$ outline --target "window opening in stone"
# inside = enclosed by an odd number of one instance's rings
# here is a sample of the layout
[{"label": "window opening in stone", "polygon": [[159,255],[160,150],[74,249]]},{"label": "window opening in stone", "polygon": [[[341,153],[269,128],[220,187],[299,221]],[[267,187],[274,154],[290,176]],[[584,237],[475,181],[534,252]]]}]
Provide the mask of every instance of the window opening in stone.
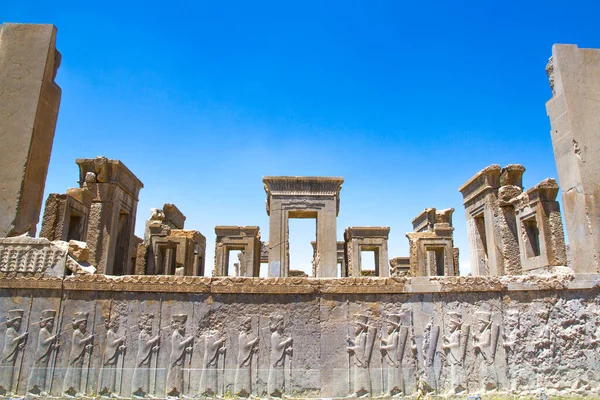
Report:
[{"label": "window opening in stone", "polygon": [[266,263],[260,263],[259,277],[268,277],[268,262]]},{"label": "window opening in stone", "polygon": [[70,216],[68,228],[67,241],[73,240],[82,241],[81,235],[83,218],[73,214]]},{"label": "window opening in stone", "polygon": [[433,254],[434,252],[436,276],[444,276],[445,274],[445,259],[444,248],[437,248],[433,250]]},{"label": "window opening in stone", "polygon": [[342,262],[338,262],[337,264],[336,273],[336,277],[342,277]]},{"label": "window opening in stone", "polygon": [[376,251],[372,250],[360,250],[360,276],[377,276],[376,271],[377,273],[377,255]]},{"label": "window opening in stone", "polygon": [[127,253],[128,246],[129,214],[122,212],[119,215],[118,222],[117,237],[116,244],[115,257],[113,267],[113,271],[112,275],[122,275],[126,273]]},{"label": "window opening in stone", "polygon": [[524,237],[527,258],[531,258],[536,257],[540,255],[539,235],[540,235],[535,216],[527,219],[523,221],[523,226],[525,233],[525,239]]},{"label": "window opening in stone", "polygon": [[483,213],[474,217],[475,224],[481,246],[481,250],[486,260],[488,255],[487,244],[485,225],[485,219]]},{"label": "window opening in stone", "polygon": [[227,255],[227,264],[226,262],[227,267],[226,276],[242,276],[242,270],[241,262],[240,258],[243,257],[243,250],[228,250]]},{"label": "window opening in stone", "polygon": [[289,245],[288,243],[289,276],[305,273],[308,277],[314,277],[313,270],[313,263],[318,261],[313,260],[313,249],[311,241],[316,241],[316,218],[306,218],[292,218],[288,219]]}]

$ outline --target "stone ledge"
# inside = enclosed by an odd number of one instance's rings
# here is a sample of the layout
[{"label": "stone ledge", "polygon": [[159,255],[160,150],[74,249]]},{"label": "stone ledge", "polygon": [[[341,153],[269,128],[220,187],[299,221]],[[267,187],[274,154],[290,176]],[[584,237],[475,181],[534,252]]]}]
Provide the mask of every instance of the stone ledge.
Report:
[{"label": "stone ledge", "polygon": [[368,277],[333,278],[310,278],[298,277],[276,278],[228,277],[151,276],[133,275],[116,277],[103,275],[71,275],[63,279],[40,274],[0,273],[0,288],[31,288],[100,291],[150,292],[236,294],[382,294],[453,293],[546,290],[570,290],[591,289],[600,287],[600,274],[583,274],[561,273],[538,275],[500,276],[417,277],[398,277],[390,278]]}]

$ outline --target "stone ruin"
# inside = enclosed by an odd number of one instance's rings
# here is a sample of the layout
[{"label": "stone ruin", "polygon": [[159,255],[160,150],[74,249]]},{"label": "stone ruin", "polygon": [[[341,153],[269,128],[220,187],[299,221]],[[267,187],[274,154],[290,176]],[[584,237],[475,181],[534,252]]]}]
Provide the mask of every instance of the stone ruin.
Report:
[{"label": "stone ruin", "polygon": [[[198,231],[184,229],[185,216],[173,203],[152,210],[142,239],[134,235],[138,196],[143,185],[122,162],[102,157],[78,160],[81,186],[47,198],[39,239],[34,238],[61,92],[54,82],[61,56],[55,48],[56,28],[46,25],[2,24],[0,28],[0,114],[2,173],[0,227],[0,398],[180,398],[231,397],[343,398],[442,395],[587,395],[600,392],[600,219],[598,146],[599,141],[600,51],[555,44],[548,69],[553,95],[547,106],[560,184],[549,178],[527,190],[522,187],[522,165],[488,166],[461,186],[467,220],[472,276],[459,276],[458,249],[453,246],[453,209],[427,208],[413,220],[413,232],[407,233],[411,254],[388,260],[389,227],[349,227],[342,242],[335,238],[342,177],[264,177],[269,223],[269,242],[261,242],[259,226],[217,226],[213,277],[205,276],[206,238]],[[302,276],[289,265],[288,218],[316,218],[317,236],[313,246],[313,278]],[[568,265],[557,189],[561,188],[571,257]],[[360,251],[376,252],[375,271],[363,271]],[[229,270],[229,251],[241,251],[235,272]],[[263,263],[268,263],[268,278],[258,278]]]}]

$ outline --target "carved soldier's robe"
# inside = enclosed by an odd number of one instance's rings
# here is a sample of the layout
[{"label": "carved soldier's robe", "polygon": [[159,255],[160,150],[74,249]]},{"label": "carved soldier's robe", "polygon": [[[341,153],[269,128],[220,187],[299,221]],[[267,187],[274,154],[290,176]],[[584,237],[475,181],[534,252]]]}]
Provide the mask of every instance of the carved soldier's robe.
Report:
[{"label": "carved soldier's robe", "polygon": [[34,357],[34,362],[31,371],[27,388],[29,392],[36,386],[42,392],[46,392],[46,382],[49,362],[52,354],[53,344],[54,341],[52,333],[45,327],[40,329],[38,337],[37,346]]},{"label": "carved soldier's robe", "polygon": [[252,391],[251,378],[250,374],[251,372],[252,350],[255,344],[251,344],[252,340],[253,340],[247,332],[243,331],[239,333],[238,344],[238,357],[234,388],[234,393],[237,394],[244,390],[250,394]]},{"label": "carved soldier's robe", "polygon": [[268,379],[268,394],[272,394],[276,392],[282,393],[284,390],[284,372],[285,352],[287,345],[282,343],[287,339],[281,337],[279,332],[276,331],[271,334],[271,342],[270,365]]},{"label": "carved soldier's robe", "polygon": [[184,380],[184,375],[183,370],[186,352],[187,343],[185,338],[181,335],[179,331],[175,330],[173,333],[171,343],[171,352],[169,362],[166,387],[167,393],[171,392],[175,388],[180,394],[183,390]]},{"label": "carved soldier's robe", "polygon": [[68,392],[71,388],[77,393],[82,393],[81,381],[82,381],[83,366],[85,357],[87,341],[83,333],[80,329],[75,329],[72,335],[72,341],[68,364],[63,384],[63,393]]},{"label": "carved soldier's robe", "polygon": [[150,390],[150,366],[152,351],[154,345],[151,334],[142,329],[138,336],[138,349],[135,368],[133,373],[132,384],[132,393],[141,389],[142,392],[147,395]]},{"label": "carved soldier's robe", "polygon": [[106,394],[111,394],[116,392],[116,383],[118,362],[121,351],[120,349],[121,345],[118,335],[113,329],[109,329],[106,336],[104,354],[99,380],[99,388],[101,393]]},{"label": "carved soldier's robe", "polygon": [[366,347],[367,343],[367,331],[363,331],[357,335],[355,339],[354,354],[354,362],[355,366],[354,375],[354,392],[366,391],[370,393],[370,383],[368,366],[367,351]]},{"label": "carved soldier's robe", "polygon": [[12,326],[9,326],[5,334],[5,338],[4,347],[2,352],[0,365],[2,370],[1,373],[1,379],[0,384],[8,393],[12,393],[14,376],[15,364],[19,349],[19,345],[22,340],[16,329]]},{"label": "carved soldier's robe", "polygon": [[404,387],[402,367],[402,360],[404,352],[404,347],[402,344],[406,343],[400,340],[400,333],[398,330],[394,330],[387,338],[386,345],[381,347],[386,351],[385,359],[387,364],[387,391],[391,392],[395,390],[404,391]]},{"label": "carved soldier's robe", "polygon": [[205,348],[203,362],[203,370],[201,376],[199,390],[200,394],[211,392],[213,393],[217,393],[218,383],[218,362],[219,350],[222,346],[218,336],[214,335],[208,335],[205,340]]}]

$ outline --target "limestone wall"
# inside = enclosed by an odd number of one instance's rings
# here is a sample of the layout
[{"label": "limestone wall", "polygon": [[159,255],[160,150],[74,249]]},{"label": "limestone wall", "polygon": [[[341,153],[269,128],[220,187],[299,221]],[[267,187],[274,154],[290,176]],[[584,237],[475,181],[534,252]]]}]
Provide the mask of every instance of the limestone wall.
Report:
[{"label": "limestone wall", "polygon": [[[24,344],[14,352],[13,362],[3,361],[1,383],[5,390],[12,375],[12,391],[24,395],[26,391],[96,395],[105,388],[117,395],[131,397],[140,376],[147,378],[148,395],[199,396],[211,383],[217,395],[232,394],[244,385],[258,397],[278,388],[290,395],[301,397],[341,397],[365,388],[373,395],[403,389],[408,395],[419,390],[446,393],[463,390],[473,393],[494,389],[524,393],[542,388],[567,392],[600,388],[600,329],[598,285],[600,275],[574,275],[567,272],[543,276],[495,277],[348,278],[336,279],[278,278],[218,278],[151,276],[106,277],[102,275],[70,276],[66,278],[26,276],[6,272],[0,276],[0,309],[11,318],[0,323],[0,344],[6,353],[7,339],[29,332],[28,337],[14,343]],[[57,347],[46,350],[46,361],[40,358],[44,353],[40,339],[42,327],[46,326],[45,339],[58,334]],[[21,327],[16,331],[8,332],[18,310],[22,310]],[[87,319],[86,332],[76,332],[74,321]],[[47,367],[45,380],[34,374]],[[39,322],[53,320],[53,327]],[[50,310],[58,311],[53,319]]]}]

